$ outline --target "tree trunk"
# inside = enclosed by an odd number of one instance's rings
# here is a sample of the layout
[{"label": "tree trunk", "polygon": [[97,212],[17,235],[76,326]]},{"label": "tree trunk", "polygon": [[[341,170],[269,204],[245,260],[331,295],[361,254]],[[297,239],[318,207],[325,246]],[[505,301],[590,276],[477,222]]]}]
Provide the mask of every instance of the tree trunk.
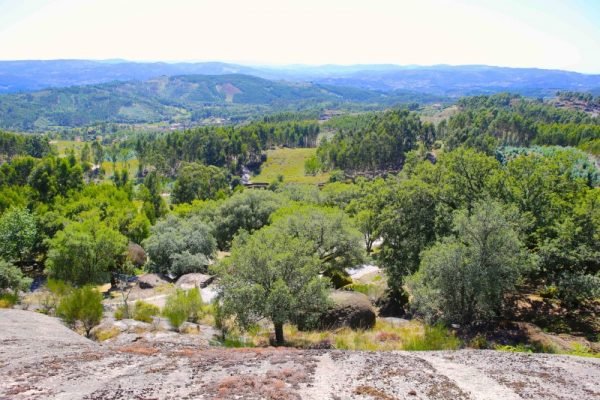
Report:
[{"label": "tree trunk", "polygon": [[284,339],[283,324],[281,323],[276,323],[274,324],[275,330],[275,334],[276,346],[280,346],[284,345]]}]

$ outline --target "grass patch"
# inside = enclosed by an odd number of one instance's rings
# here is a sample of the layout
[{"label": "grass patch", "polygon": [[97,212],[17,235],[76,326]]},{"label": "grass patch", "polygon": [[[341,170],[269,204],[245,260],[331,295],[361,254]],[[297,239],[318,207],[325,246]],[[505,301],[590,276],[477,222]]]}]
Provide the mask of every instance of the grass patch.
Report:
[{"label": "grass patch", "polygon": [[2,293],[4,294],[0,294],[0,308],[11,308],[17,303],[19,298],[17,294],[9,293]]},{"label": "grass patch", "polygon": [[[453,333],[441,326],[428,326],[418,321],[412,321],[398,327],[382,320],[378,320],[374,328],[370,330],[353,330],[349,328],[343,328],[332,331],[299,331],[295,326],[289,325],[284,326],[284,334],[287,346],[299,348],[318,348],[329,347],[342,350],[375,351],[416,350],[447,350],[459,348],[461,342]],[[238,332],[233,331],[229,333],[221,344],[227,347],[264,347],[269,346],[273,334],[271,330],[257,328],[251,330],[243,335]]]},{"label": "grass patch", "polygon": [[323,173],[312,176],[306,176],[304,172],[304,164],[307,159],[316,154],[316,148],[280,148],[282,149],[271,150],[267,151],[267,161],[262,165],[262,169],[260,174],[252,179],[253,182],[265,182],[269,183],[276,180],[280,174],[284,177],[284,183],[293,183],[316,184],[323,182],[327,182],[329,178],[329,173]]}]

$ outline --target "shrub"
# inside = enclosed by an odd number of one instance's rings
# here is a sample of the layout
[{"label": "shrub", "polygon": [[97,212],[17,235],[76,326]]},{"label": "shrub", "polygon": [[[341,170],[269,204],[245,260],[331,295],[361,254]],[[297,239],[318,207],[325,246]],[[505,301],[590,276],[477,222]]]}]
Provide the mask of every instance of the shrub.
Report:
[{"label": "shrub", "polygon": [[199,314],[202,308],[202,301],[200,291],[196,288],[195,288],[188,291],[187,292],[179,289],[177,291],[167,298],[165,306],[162,313],[169,321],[172,326],[178,330],[183,323],[188,320],[195,322],[198,320]]},{"label": "shrub", "polygon": [[89,338],[91,329],[100,322],[103,315],[102,294],[91,286],[87,285],[81,288],[76,289],[61,299],[57,309],[57,315],[63,319],[68,324],[73,327],[79,322],[83,325],[87,337]]},{"label": "shrub", "polygon": [[586,274],[570,273],[562,275],[558,283],[558,296],[567,306],[575,306],[588,300],[592,300],[600,296],[600,277]]},{"label": "shrub", "polygon": [[133,319],[138,321],[150,323],[154,320],[152,317],[158,315],[160,312],[159,308],[155,305],[138,300],[135,304],[135,307],[133,313]]},{"label": "shrub", "polygon": [[18,301],[18,297],[16,294],[12,293],[3,293],[5,294],[0,294],[0,308],[12,308]]},{"label": "shrub", "polygon": [[52,314],[56,312],[56,309],[61,299],[68,294],[73,291],[74,288],[66,282],[52,279],[48,279],[47,284],[46,282],[47,291],[41,300],[42,312],[46,314]]},{"label": "shrub", "polygon": [[21,270],[17,267],[3,260],[0,260],[0,290],[4,289],[8,289],[12,290],[16,295],[19,290],[27,290],[31,284],[32,280],[24,276]]},{"label": "shrub", "polygon": [[126,312],[127,310],[128,312],[127,307],[125,304],[121,304],[123,305],[118,306],[114,313],[114,317],[116,320],[120,320],[124,319],[126,315],[130,315]]},{"label": "shrub", "polygon": [[404,345],[404,350],[418,351],[439,350],[452,350],[457,349],[460,345],[460,340],[456,337],[454,333],[450,331],[440,324],[431,326],[426,325],[424,329],[424,335],[411,337]]}]

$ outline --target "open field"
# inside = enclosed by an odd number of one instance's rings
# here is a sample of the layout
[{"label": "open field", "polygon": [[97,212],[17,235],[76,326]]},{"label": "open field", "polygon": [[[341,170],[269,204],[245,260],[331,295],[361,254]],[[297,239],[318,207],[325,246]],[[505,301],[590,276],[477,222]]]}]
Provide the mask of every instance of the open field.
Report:
[{"label": "open field", "polygon": [[267,161],[263,164],[261,173],[252,179],[253,182],[272,182],[281,174],[284,178],[284,183],[290,183],[315,184],[328,181],[329,177],[328,173],[317,174],[316,176],[306,176],[304,173],[304,162],[310,157],[316,154],[316,148],[280,148],[282,149],[271,150],[267,151]]}]

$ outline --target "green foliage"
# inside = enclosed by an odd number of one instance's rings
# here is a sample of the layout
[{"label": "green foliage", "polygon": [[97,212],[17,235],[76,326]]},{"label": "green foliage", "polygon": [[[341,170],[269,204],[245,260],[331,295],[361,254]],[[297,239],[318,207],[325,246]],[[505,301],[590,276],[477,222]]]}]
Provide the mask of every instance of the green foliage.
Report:
[{"label": "green foliage", "polygon": [[46,265],[49,276],[53,278],[67,281],[79,285],[89,283],[104,283],[110,280],[112,272],[117,272],[122,270],[128,242],[127,238],[97,218],[90,218],[81,222],[71,221],[49,241],[48,259]]},{"label": "green foliage", "polygon": [[227,176],[224,170],[212,165],[207,166],[200,163],[190,163],[184,165],[180,170],[177,176],[172,193],[172,202],[175,204],[188,202],[189,203],[196,199],[200,200],[213,199],[219,196],[225,196],[229,189],[229,185]]},{"label": "green foliage", "polygon": [[283,323],[296,321],[320,314],[328,306],[327,293],[327,281],[319,276],[321,261],[314,251],[314,245],[302,239],[288,235],[281,235],[274,227],[266,227],[250,235],[243,235],[236,238],[233,243],[231,257],[221,263],[217,269],[220,279],[220,295],[224,315],[235,315],[237,324],[246,329],[260,319],[267,318],[274,322],[277,344],[283,344]]},{"label": "green foliage", "polygon": [[219,248],[224,249],[228,249],[234,236],[242,230],[251,233],[268,224],[271,214],[281,207],[284,202],[282,197],[270,191],[254,190],[246,190],[240,193],[237,193],[227,199],[218,206],[212,219],[215,229],[214,229]]},{"label": "green foliage", "polygon": [[89,285],[75,290],[63,297],[58,306],[57,311],[57,315],[70,325],[75,326],[77,322],[81,323],[86,333],[89,338],[91,329],[101,321],[103,315],[102,296],[96,289]]},{"label": "green foliage", "polygon": [[584,112],[555,107],[550,104],[535,100],[527,99],[517,95],[503,94],[498,94],[491,96],[478,96],[462,99],[458,102],[461,112],[451,117],[448,122],[447,129],[443,138],[448,149],[453,149],[463,145],[476,148],[489,154],[493,151],[497,144],[503,145],[526,146],[532,143],[543,145],[577,146],[598,138],[600,133],[598,119],[592,117]]},{"label": "green foliage", "polygon": [[3,290],[10,289],[16,294],[20,291],[24,291],[28,290],[32,282],[32,279],[24,276],[21,270],[17,267],[3,260],[0,260],[0,291]]},{"label": "green foliage", "polygon": [[403,349],[409,351],[420,351],[443,350],[455,350],[459,348],[461,344],[461,341],[454,334],[441,324],[431,326],[429,325],[424,326],[424,336],[412,336],[403,344]]},{"label": "green foliage", "polygon": [[37,238],[37,227],[35,218],[26,208],[20,208],[12,207],[4,212],[0,218],[0,257],[10,261],[21,262],[27,260],[31,254]]},{"label": "green foliage", "polygon": [[380,114],[369,114],[362,117],[367,120],[347,130],[342,129],[328,141],[322,141],[319,147],[318,154],[319,159],[324,168],[331,169],[339,168],[348,171],[364,171],[399,170],[404,160],[404,154],[409,151],[415,146],[417,139],[423,132],[423,126],[418,116],[405,110],[395,110]]},{"label": "green foliage", "polygon": [[143,246],[147,252],[150,259],[148,267],[154,272],[179,276],[187,273],[205,271],[216,250],[216,242],[211,232],[211,228],[198,217],[180,218],[170,214],[166,219],[160,221],[151,229],[152,235],[143,242]]},{"label": "green foliage", "polygon": [[139,300],[134,305],[133,315],[133,319],[138,321],[145,322],[149,323],[153,321],[153,317],[160,314],[160,309],[156,306],[152,304]]},{"label": "green foliage", "polygon": [[202,301],[200,291],[196,288],[186,291],[179,289],[167,298],[162,314],[168,319],[170,323],[175,329],[179,329],[182,324],[187,321],[196,322],[202,309]]},{"label": "green foliage", "polygon": [[149,323],[153,321],[153,317],[160,314],[160,309],[156,306],[138,299],[130,310],[127,310],[127,306],[123,304],[116,309],[114,313],[114,318],[117,320],[121,320],[128,316],[133,319],[139,321]]},{"label": "green foliage", "polygon": [[600,298],[600,276],[580,273],[564,273],[559,279],[557,283],[558,289],[558,296],[568,307],[574,307],[586,301]]},{"label": "green foliage", "polygon": [[292,206],[282,208],[273,215],[272,231],[281,237],[289,237],[302,241],[309,250],[318,257],[321,266],[320,271],[331,277],[334,271],[344,272],[344,270],[361,264],[365,261],[364,252],[361,245],[362,238],[360,232],[353,226],[352,222],[345,213],[337,209],[309,206],[290,205]]},{"label": "green foliage", "polygon": [[527,259],[518,236],[518,227],[514,225],[515,218],[499,204],[492,201],[476,203],[472,216],[465,211],[459,212],[454,217],[454,227],[457,236],[448,237],[434,245],[423,253],[420,269],[409,281],[414,307],[428,319],[468,325],[478,322],[486,322],[499,315],[504,303],[505,295],[513,289],[523,267],[527,265]]}]

